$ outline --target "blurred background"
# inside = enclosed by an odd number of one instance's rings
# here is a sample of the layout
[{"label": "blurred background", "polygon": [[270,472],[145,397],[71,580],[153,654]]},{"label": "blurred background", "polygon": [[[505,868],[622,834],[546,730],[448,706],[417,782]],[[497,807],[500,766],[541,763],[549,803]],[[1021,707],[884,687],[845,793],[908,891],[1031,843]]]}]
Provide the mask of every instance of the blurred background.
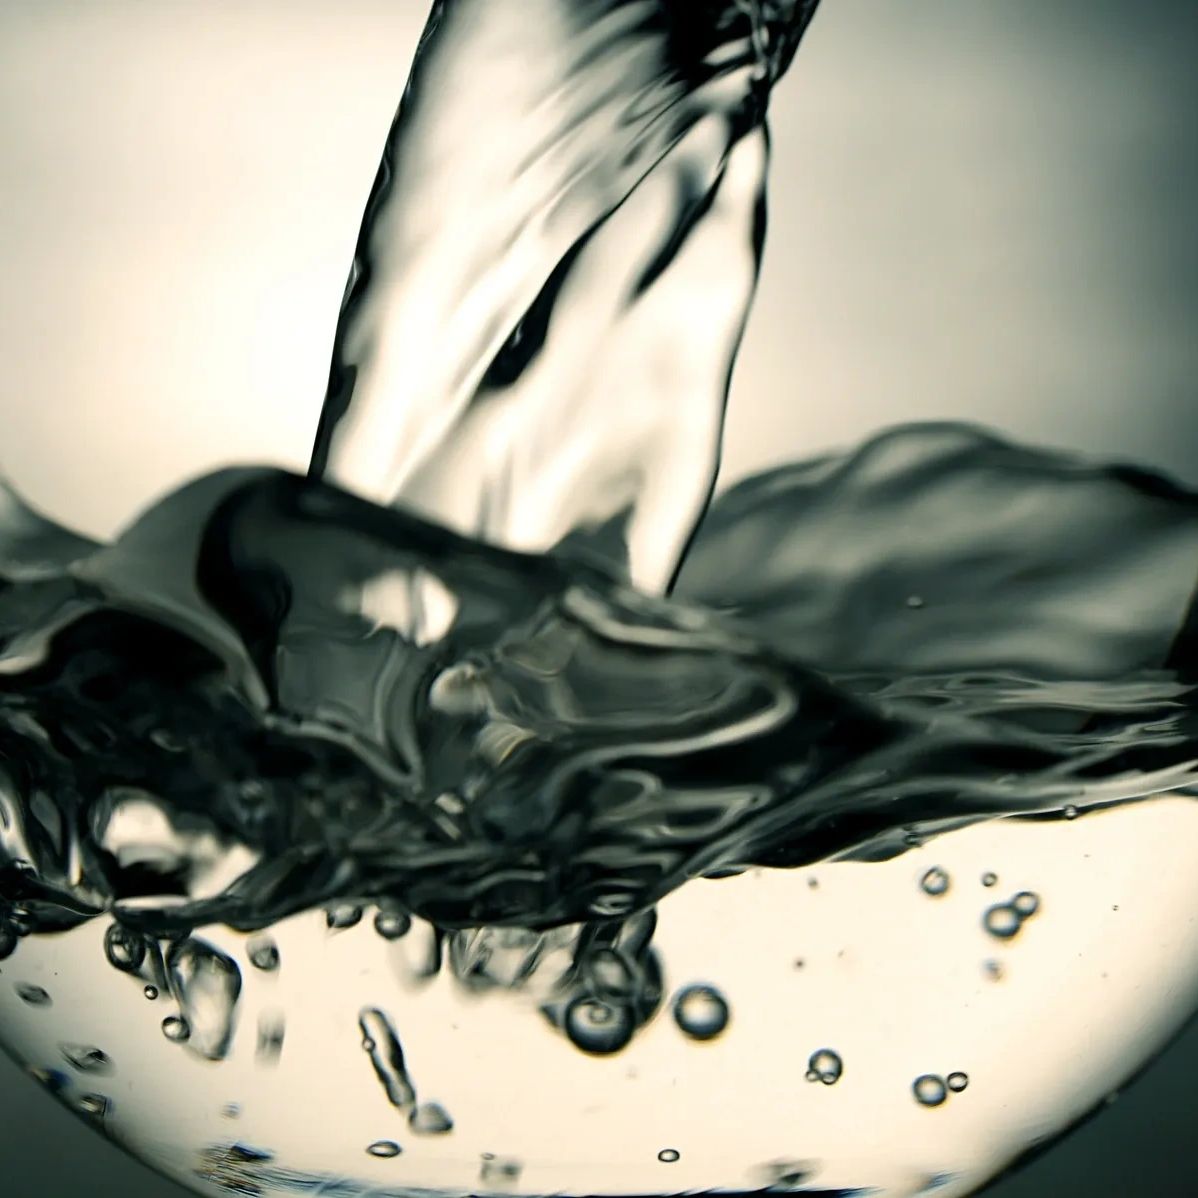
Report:
[{"label": "blurred background", "polygon": [[[734,383],[723,478],[854,441],[889,423],[940,418],[978,420],[1025,439],[1153,465],[1198,485],[1198,345],[1193,322],[1198,294],[1198,123],[1193,66],[1198,54],[1198,7],[1189,0],[880,0],[825,0],[793,70],[775,98],[771,225],[760,297]],[[425,13],[424,0],[10,0],[0,7],[0,469],[47,514],[94,535],[110,535],[141,506],[190,475],[237,460],[305,465],[324,385],[334,323],[365,197]],[[1061,1146],[993,1190],[998,1196],[1187,1194],[1198,1030],[1189,1032],[1124,1096]],[[11,1198],[77,1194],[175,1198],[181,1194],[91,1135],[6,1064],[0,1070],[0,1175]]]}]

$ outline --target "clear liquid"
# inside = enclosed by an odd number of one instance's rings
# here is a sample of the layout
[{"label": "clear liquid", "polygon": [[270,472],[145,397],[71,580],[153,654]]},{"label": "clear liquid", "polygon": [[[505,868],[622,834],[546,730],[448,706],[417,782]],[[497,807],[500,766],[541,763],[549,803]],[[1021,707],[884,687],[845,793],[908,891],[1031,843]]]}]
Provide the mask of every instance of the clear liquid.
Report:
[{"label": "clear liquid", "polygon": [[[718,459],[719,417],[760,254],[767,90],[788,61],[811,6],[625,4],[461,3],[436,9],[364,226],[310,478],[270,470],[221,472],[166,498],[106,548],[48,524],[8,495],[2,538],[0,717],[6,773],[0,824],[4,1022],[16,1052],[75,1109],[188,1183],[218,1193],[407,1193],[422,1187],[597,1191],[609,1151],[577,1130],[594,1127],[645,1162],[603,1192],[711,1185],[895,1193],[964,1193],[1019,1148],[1016,1131],[955,1162],[947,1125],[925,1147],[903,1120],[967,1108],[988,1074],[959,1047],[933,1061],[896,1059],[854,1027],[790,1036],[791,1013],[759,997],[796,986],[793,948],[765,942],[748,960],[736,944],[768,931],[760,911],[795,911],[805,865],[854,859],[879,878],[917,858],[910,899],[968,918],[989,953],[1030,944],[1043,917],[1037,892],[968,892],[992,861],[961,869],[921,858],[923,843],[998,817],[1036,816],[1044,844],[1134,801],[1186,793],[1193,783],[1192,607],[1198,528],[1195,496],[1148,472],[1091,465],[947,426],[899,428],[852,452],[751,478],[704,511]],[[635,1111],[671,1105],[657,1087],[665,1044],[693,1053],[675,1076],[711,1095],[744,1094],[742,1057],[793,1107],[800,1090],[813,1151],[796,1157],[790,1137],[729,1128],[721,1107],[651,1127]],[[871,1083],[898,1132],[885,1148],[839,1143],[833,1126]],[[503,1077],[503,1045],[531,1041],[555,1056],[535,1083]],[[180,1080],[171,1130],[132,1083],[147,1075]],[[290,1077],[340,1077],[308,1111],[278,1104]],[[970,984],[989,995],[1004,966],[974,961]],[[761,1070],[770,1035],[788,1042],[768,1077]],[[749,982],[780,958],[786,976]]]}]

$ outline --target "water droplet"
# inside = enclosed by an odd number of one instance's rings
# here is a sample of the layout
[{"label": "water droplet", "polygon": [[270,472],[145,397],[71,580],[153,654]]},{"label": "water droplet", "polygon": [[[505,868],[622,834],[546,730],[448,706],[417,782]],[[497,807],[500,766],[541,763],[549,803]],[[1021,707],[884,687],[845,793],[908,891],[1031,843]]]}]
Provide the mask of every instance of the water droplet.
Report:
[{"label": "water droplet", "polygon": [[988,888],[996,885],[998,878],[997,874],[991,871],[988,871],[982,874],[981,881],[982,885]]},{"label": "water droplet", "polygon": [[674,1163],[680,1160],[681,1153],[676,1149],[671,1148],[661,1149],[656,1158],[663,1163]]},{"label": "water droplet", "polygon": [[143,992],[145,998],[150,1001],[154,1001],[158,999],[159,995],[159,991],[157,987],[153,985],[145,985]]},{"label": "water droplet", "polygon": [[42,987],[32,984],[19,983],[13,986],[19,998],[28,1005],[36,1007],[47,1007],[52,1005],[52,999],[49,993]]},{"label": "water droplet", "polygon": [[247,946],[247,955],[252,967],[264,972],[275,972],[280,966],[280,954],[277,946],[271,937],[262,936],[252,939]]},{"label": "water droplet", "polygon": [[180,1016],[168,1016],[162,1022],[161,1026],[164,1036],[169,1040],[176,1043],[186,1042],[190,1036],[190,1028],[186,1019]]},{"label": "water droplet", "polygon": [[411,927],[411,919],[406,913],[385,911],[381,911],[375,916],[374,925],[376,933],[385,940],[392,941],[400,939],[407,934]]},{"label": "water droplet", "polygon": [[948,1075],[946,1080],[948,1088],[955,1093],[959,1093],[965,1090],[969,1083],[969,1078],[966,1073],[959,1071],[954,1071]]},{"label": "water droplet", "polygon": [[1011,939],[1018,933],[1022,924],[1022,918],[1016,909],[1008,904],[996,904],[985,911],[983,918],[983,924],[986,931],[991,935],[1000,939]]},{"label": "water droplet", "polygon": [[691,1039],[705,1041],[719,1036],[728,1026],[730,1014],[728,1004],[718,990],[708,985],[693,985],[682,990],[676,997],[673,1009],[674,1018],[680,1030]]},{"label": "water droplet", "polygon": [[371,1156],[382,1159],[391,1159],[400,1155],[402,1150],[398,1144],[389,1140],[379,1140],[369,1145],[366,1151]]},{"label": "water droplet", "polygon": [[1073,820],[1077,818],[1079,814],[1078,808],[1073,805],[1067,805],[1063,810],[1062,814],[1066,820]]},{"label": "water droplet", "polygon": [[843,1062],[839,1055],[832,1050],[825,1048],[817,1051],[810,1056],[808,1064],[807,1080],[821,1082],[825,1085],[833,1085],[839,1080],[843,1072]]},{"label": "water droplet", "polygon": [[120,924],[114,923],[107,930],[105,936],[105,952],[110,965],[125,972],[135,972],[142,966],[146,953],[146,944],[143,937]]},{"label": "water droplet", "polygon": [[608,1055],[620,1051],[630,1042],[635,1030],[635,1021],[629,1006],[605,1003],[591,997],[577,997],[569,1005],[565,1014],[564,1025],[568,1037],[578,1049],[594,1055]]},{"label": "water droplet", "polygon": [[346,930],[355,926],[360,922],[363,916],[363,907],[347,903],[338,903],[326,909],[326,924],[329,929],[337,931]]},{"label": "water droplet", "polygon": [[946,893],[950,885],[950,879],[948,873],[942,868],[937,866],[927,870],[923,876],[920,884],[923,891],[930,896],[938,897]]},{"label": "water droplet", "polygon": [[94,1046],[70,1043],[64,1043],[59,1046],[63,1058],[76,1070],[80,1072],[104,1076],[112,1074],[114,1070],[113,1062],[104,1051]]},{"label": "water droplet", "polygon": [[927,1074],[919,1077],[914,1081],[912,1088],[916,1101],[921,1105],[929,1107],[938,1107],[946,1101],[948,1094],[948,1090],[944,1079],[936,1075]]},{"label": "water droplet", "polygon": [[411,1129],[418,1135],[439,1135],[451,1132],[454,1126],[451,1118],[442,1106],[435,1102],[421,1103],[412,1111],[409,1121]]},{"label": "water droplet", "polygon": [[480,1171],[480,1181],[490,1184],[512,1184],[518,1181],[523,1169],[522,1162],[515,1158],[498,1157],[489,1153],[483,1153]]},{"label": "water droplet", "polygon": [[1038,911],[1040,906],[1040,899],[1034,892],[1022,891],[1012,899],[1011,905],[1020,916],[1025,919],[1035,915]]}]

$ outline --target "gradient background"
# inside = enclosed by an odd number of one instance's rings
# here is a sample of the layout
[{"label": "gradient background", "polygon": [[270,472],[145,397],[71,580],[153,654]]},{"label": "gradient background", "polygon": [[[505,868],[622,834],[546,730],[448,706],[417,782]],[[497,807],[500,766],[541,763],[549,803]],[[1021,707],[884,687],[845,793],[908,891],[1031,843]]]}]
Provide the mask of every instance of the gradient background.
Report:
[{"label": "gradient background", "polygon": [[[1198,369],[1193,320],[1198,294],[1198,111],[1192,70],[1198,59],[1198,3],[1179,0],[827,0],[776,103],[772,225],[761,295],[736,380],[726,443],[725,482],[751,469],[858,439],[886,423],[942,417],[980,420],[1025,438],[1156,464],[1198,484],[1198,411],[1189,386]],[[8,0],[0,6],[0,467],[45,511],[90,533],[109,534],[140,505],[189,474],[232,461],[305,462],[320,401],[335,317],[363,202],[424,13],[422,0]],[[997,1196],[1187,1194],[1198,1032],[1192,1031],[1128,1094],[1065,1144],[995,1190]],[[81,1195],[176,1198],[179,1193],[86,1132],[7,1066],[0,1068],[0,1186],[10,1198]]]}]

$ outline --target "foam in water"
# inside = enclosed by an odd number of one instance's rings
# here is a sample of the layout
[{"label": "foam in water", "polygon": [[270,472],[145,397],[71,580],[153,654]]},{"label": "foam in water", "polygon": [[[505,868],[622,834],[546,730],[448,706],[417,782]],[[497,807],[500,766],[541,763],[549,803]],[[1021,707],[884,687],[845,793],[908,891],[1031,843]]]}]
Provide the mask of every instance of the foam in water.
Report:
[{"label": "foam in water", "polygon": [[[654,907],[686,884],[837,859],[884,860],[973,822],[1011,816],[1060,819],[1194,785],[1193,596],[1198,510],[1195,495],[1147,470],[1083,462],[952,424],[893,429],[848,452],[800,462],[745,481],[710,505],[724,401],[762,250],[768,92],[787,67],[816,4],[607,0],[448,0],[435,6],[363,223],[309,477],[268,469],[222,470],[169,494],[104,547],[56,526],[6,490],[0,520],[0,959],[19,957],[22,937],[60,935],[103,919],[106,961],[176,1007],[157,1024],[181,1053],[223,1067],[240,1033],[246,987],[288,971],[271,929],[302,911],[322,910],[328,938],[371,932],[402,951],[406,981],[421,986],[445,974],[472,1001],[519,991],[545,1026],[596,1064],[623,1052],[668,1004]],[[429,1096],[382,996],[358,1015],[361,1049],[381,1096],[414,1138],[454,1136],[453,1113]],[[712,984],[689,983],[668,1006],[681,1037],[720,1049],[735,1032],[734,1003]],[[195,1175],[230,1192],[280,1192],[286,1176],[258,1149],[214,1148]],[[1009,941],[1041,910],[1038,895],[1023,890],[982,914],[989,937]],[[277,1068],[287,1046],[285,1011],[257,1012],[257,1064]],[[961,1071],[910,1082],[918,1105],[938,1108],[969,1082]],[[250,973],[198,930],[216,924],[247,933]],[[842,1084],[842,1058],[828,1047],[810,1054],[808,1080]],[[100,1047],[64,1046],[72,1070],[103,1075],[112,1063]],[[516,1184],[522,1163],[492,1155],[479,1166],[483,1182]],[[956,894],[939,865],[915,876],[939,909]],[[406,1159],[409,1140],[362,1137],[362,1156]],[[105,1119],[110,1100],[89,1091],[77,1108]],[[26,1005],[49,1006],[51,996],[31,984],[18,992]]]}]

